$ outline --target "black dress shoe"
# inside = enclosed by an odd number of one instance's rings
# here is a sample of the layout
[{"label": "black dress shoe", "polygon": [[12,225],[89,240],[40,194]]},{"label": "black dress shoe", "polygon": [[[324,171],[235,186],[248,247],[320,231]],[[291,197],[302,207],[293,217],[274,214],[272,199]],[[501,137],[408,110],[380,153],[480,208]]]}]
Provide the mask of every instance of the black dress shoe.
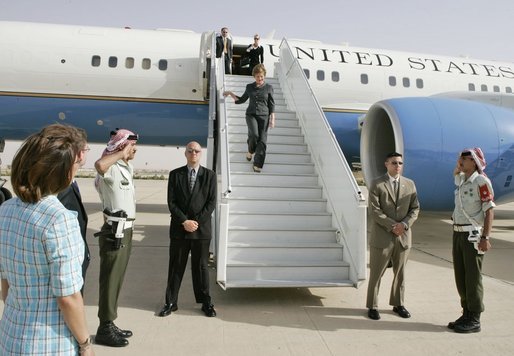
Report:
[{"label": "black dress shoe", "polygon": [[379,320],[381,318],[380,315],[379,311],[376,309],[369,309],[368,312],[368,317],[373,320]]},{"label": "black dress shoe", "polygon": [[124,338],[128,338],[132,336],[133,336],[133,332],[130,330],[125,330],[121,329],[113,323],[112,322],[113,328],[113,330],[120,336]]},{"label": "black dress shoe", "polygon": [[393,312],[397,313],[400,317],[405,318],[410,318],[411,316],[411,315],[404,306],[397,306],[393,307]]},{"label": "black dress shoe", "polygon": [[118,334],[114,328],[114,323],[106,324],[99,326],[97,333],[95,337],[95,343],[97,344],[114,347],[124,347],[129,344],[128,340]]},{"label": "black dress shoe", "polygon": [[203,304],[201,309],[207,317],[214,317],[216,316],[216,312],[213,304]]},{"label": "black dress shoe", "polygon": [[172,314],[170,313],[178,310],[178,308],[177,304],[172,303],[170,304],[165,304],[157,316],[164,317],[169,315]]}]

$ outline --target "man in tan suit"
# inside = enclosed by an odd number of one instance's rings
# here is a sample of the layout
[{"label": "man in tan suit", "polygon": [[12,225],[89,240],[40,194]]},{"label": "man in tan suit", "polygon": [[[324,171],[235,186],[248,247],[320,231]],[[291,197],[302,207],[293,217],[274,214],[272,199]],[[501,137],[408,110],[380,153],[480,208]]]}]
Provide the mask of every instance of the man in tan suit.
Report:
[{"label": "man in tan suit", "polygon": [[370,247],[370,273],[366,303],[369,318],[376,320],[380,319],[378,308],[378,297],[380,282],[390,260],[391,261],[394,275],[390,296],[389,304],[393,307],[393,311],[403,318],[409,318],[410,314],[404,306],[405,268],[412,242],[411,227],[417,218],[420,209],[415,185],[413,181],[401,176],[403,165],[403,159],[401,154],[394,152],[387,155],[385,163],[387,173],[373,181],[369,189],[369,207],[371,214],[372,225],[369,243]]}]

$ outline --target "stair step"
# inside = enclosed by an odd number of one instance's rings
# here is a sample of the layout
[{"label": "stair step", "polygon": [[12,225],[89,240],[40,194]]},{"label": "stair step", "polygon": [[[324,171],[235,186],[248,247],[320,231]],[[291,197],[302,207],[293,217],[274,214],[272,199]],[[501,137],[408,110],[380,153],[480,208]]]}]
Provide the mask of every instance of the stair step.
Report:
[{"label": "stair step", "polygon": [[301,200],[297,201],[285,200],[276,200],[272,201],[268,200],[260,200],[254,199],[250,200],[246,199],[230,199],[229,197],[231,213],[275,213],[279,214],[284,213],[309,213],[313,212],[315,213],[326,212],[327,202],[322,200]]},{"label": "stair step", "polygon": [[[283,117],[282,115],[279,120],[276,115],[275,128],[280,127],[292,127],[299,128],[299,121],[295,114],[285,116],[285,113]],[[229,130],[234,129],[238,129],[241,127],[245,128],[247,127],[245,115],[238,113],[229,116],[228,118]],[[271,131],[275,130],[273,128]]]},{"label": "stair step", "polygon": [[[282,135],[293,136],[302,136],[301,129],[298,127],[289,127],[279,126],[268,130],[268,137],[277,135],[282,136]],[[247,129],[246,125],[244,126],[233,126],[229,127],[228,134],[242,134],[245,136],[240,136],[240,140],[246,142],[247,136]],[[303,136],[301,140],[303,142]]]},{"label": "stair step", "polygon": [[318,179],[317,175],[311,174],[299,174],[291,175],[267,173],[263,173],[257,174],[253,172],[249,173],[231,173],[231,181],[232,185],[268,186],[268,185],[275,186],[286,185],[314,187],[318,187]]},{"label": "stair step", "polygon": [[232,185],[231,197],[244,198],[259,198],[298,199],[322,199],[322,187],[311,187],[279,186],[244,186]]},{"label": "stair step", "polygon": [[332,247],[328,248],[318,247],[311,247],[307,250],[306,248],[286,247],[277,247],[273,248],[265,247],[240,247],[232,246],[227,249],[227,263],[231,264],[234,259],[243,260],[248,263],[261,263],[265,264],[269,263],[273,263],[277,260],[280,260],[284,263],[300,260],[303,266],[310,261],[316,261],[322,259],[327,262],[331,261],[336,262],[341,261],[343,257],[343,249],[340,245],[338,248]]},{"label": "stair step", "polygon": [[349,280],[349,268],[348,264],[341,262],[336,264],[322,263],[298,263],[294,265],[275,264],[271,265],[255,264],[240,262],[234,262],[227,265],[227,280],[234,286],[248,285],[247,281],[254,286],[279,286],[283,287],[302,286],[328,286],[334,283],[338,283],[344,286],[354,285]]},{"label": "stair step", "polygon": [[[273,133],[272,135],[268,135],[267,142],[269,144],[280,144],[278,143],[287,144],[305,144],[304,137],[300,135],[280,135]],[[229,133],[228,138],[230,143],[235,142],[246,142],[248,135],[245,126],[245,131],[241,131],[237,130],[237,131],[231,129]]]},{"label": "stair step", "polygon": [[314,280],[307,280],[305,279],[300,281],[294,280],[289,281],[283,280],[238,280],[231,283],[223,283],[224,289],[245,288],[296,288],[310,288],[335,287],[354,287],[353,283],[349,280],[326,281]]},{"label": "stair step", "polygon": [[[293,153],[287,154],[283,153],[267,152],[266,155],[266,163],[312,163],[311,157],[309,153]],[[247,151],[246,150],[234,150],[230,146],[230,161],[234,162],[246,160],[245,156]]]},{"label": "stair step", "polygon": [[296,228],[320,228],[331,225],[332,221],[332,216],[328,213],[291,214],[264,214],[234,213],[231,212],[229,216],[229,226],[234,227],[240,226],[252,229],[253,228],[265,228],[272,229],[280,227],[293,226]]},{"label": "stair step", "polygon": [[[241,104],[243,105],[236,105],[231,107],[227,107],[227,120],[229,124],[235,119],[239,118],[244,120],[246,115],[246,111],[247,105]],[[280,106],[275,106],[275,119],[277,122],[281,120],[297,120],[296,113],[287,109],[286,107]]]},{"label": "stair step", "polygon": [[[308,153],[307,144],[291,144],[269,143],[267,147],[266,153],[270,152],[277,153]],[[246,142],[230,142],[230,150],[241,151],[245,151],[249,148]]]},{"label": "stair step", "polygon": [[[315,174],[314,163],[292,164],[286,164],[266,163],[261,172],[272,173],[282,173],[291,175],[296,174]],[[232,173],[244,172],[249,173],[253,172],[253,164],[247,161],[245,162],[231,162],[230,167]]]},{"label": "stair step", "polygon": [[290,243],[294,242],[303,243],[330,243],[336,241],[336,233],[335,229],[331,228],[320,229],[316,230],[312,229],[277,229],[273,230],[241,228],[231,227],[228,233],[229,237],[228,238],[229,243],[235,243],[239,242],[244,243]]}]

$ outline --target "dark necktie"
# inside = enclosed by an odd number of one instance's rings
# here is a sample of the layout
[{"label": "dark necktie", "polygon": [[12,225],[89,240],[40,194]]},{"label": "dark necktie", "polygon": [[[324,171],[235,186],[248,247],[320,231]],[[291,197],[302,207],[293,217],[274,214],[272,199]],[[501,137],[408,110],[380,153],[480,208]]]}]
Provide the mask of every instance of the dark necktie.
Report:
[{"label": "dark necktie", "polygon": [[195,169],[192,169],[190,175],[190,192],[194,191],[193,190],[196,179],[196,174]]},{"label": "dark necktie", "polygon": [[398,200],[399,196],[399,180],[397,179],[396,178],[393,182],[394,192],[396,200]]}]

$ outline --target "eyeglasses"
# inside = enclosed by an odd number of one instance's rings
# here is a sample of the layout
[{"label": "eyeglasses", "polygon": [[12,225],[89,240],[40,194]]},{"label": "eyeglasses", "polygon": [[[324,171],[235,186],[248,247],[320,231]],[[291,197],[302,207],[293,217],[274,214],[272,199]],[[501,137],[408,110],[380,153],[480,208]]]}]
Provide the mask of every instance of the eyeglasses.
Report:
[{"label": "eyeglasses", "polygon": [[392,163],[390,164],[397,165],[403,165],[403,162],[399,161],[393,161],[389,163]]},{"label": "eyeglasses", "polygon": [[201,150],[191,149],[193,148],[189,148],[188,147],[187,152],[191,154],[194,153],[198,154],[201,153]]}]

